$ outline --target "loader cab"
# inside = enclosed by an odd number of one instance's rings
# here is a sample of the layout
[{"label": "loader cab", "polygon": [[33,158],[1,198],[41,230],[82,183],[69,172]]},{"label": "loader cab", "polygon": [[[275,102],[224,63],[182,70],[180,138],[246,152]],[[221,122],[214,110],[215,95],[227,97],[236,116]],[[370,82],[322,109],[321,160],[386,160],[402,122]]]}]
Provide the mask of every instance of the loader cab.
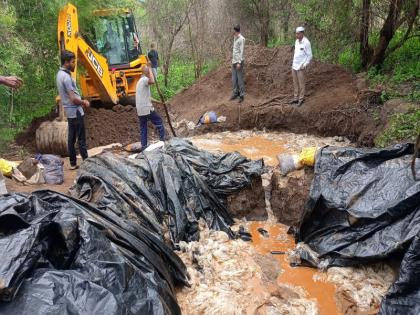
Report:
[{"label": "loader cab", "polygon": [[107,59],[109,68],[119,69],[129,67],[130,63],[138,59],[141,54],[141,49],[136,26],[133,14],[129,11],[119,12],[110,12],[106,10],[97,11],[98,18],[94,24],[94,40],[97,51]]}]

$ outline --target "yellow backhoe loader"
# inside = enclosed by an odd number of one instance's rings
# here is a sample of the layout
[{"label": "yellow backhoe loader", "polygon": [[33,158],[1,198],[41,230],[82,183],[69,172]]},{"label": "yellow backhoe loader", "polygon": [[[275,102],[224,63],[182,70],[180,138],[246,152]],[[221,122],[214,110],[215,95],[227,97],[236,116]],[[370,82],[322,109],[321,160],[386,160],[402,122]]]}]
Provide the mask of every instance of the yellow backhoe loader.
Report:
[{"label": "yellow backhoe loader", "polygon": [[[92,13],[96,18],[90,29],[89,37],[82,36],[79,30],[77,8],[69,3],[62,8],[59,13],[57,34],[59,51],[68,50],[73,52],[76,56],[76,60],[84,69],[78,73],[78,66],[72,74],[73,78],[78,80],[83,97],[92,103],[96,103],[104,107],[109,107],[119,103],[125,103],[134,104],[135,90],[137,82],[141,76],[141,66],[147,63],[147,57],[141,51],[134,17],[131,11],[127,9],[110,9],[98,10]],[[41,152],[67,155],[67,125],[62,107],[57,99],[59,110],[59,117],[56,121],[43,123],[36,132],[36,139],[37,149]]]}]

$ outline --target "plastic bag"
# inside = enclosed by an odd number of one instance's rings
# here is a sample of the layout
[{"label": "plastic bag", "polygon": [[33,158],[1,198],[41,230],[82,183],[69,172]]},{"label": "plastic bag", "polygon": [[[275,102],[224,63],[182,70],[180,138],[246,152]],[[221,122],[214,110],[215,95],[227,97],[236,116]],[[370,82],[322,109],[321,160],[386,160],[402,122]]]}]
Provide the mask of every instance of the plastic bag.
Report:
[{"label": "plastic bag", "polygon": [[315,158],[317,150],[317,147],[304,147],[301,151],[301,152],[298,159],[300,164],[306,166],[311,166],[313,167],[315,163]]},{"label": "plastic bag", "polygon": [[[0,197],[0,296],[0,314],[107,314],[112,315],[129,314],[162,315],[181,314],[176,300],[175,291],[175,284],[187,284],[186,267],[179,258],[164,242],[160,236],[129,219],[124,219],[104,209],[99,209],[70,197],[50,191],[37,191],[31,195],[13,194]],[[125,213],[128,217],[135,214]]]},{"label": "plastic bag", "polygon": [[[402,258],[399,278],[390,289],[381,306],[381,314],[420,314],[420,287],[419,280],[420,258],[420,182],[416,182],[412,176],[410,166],[414,149],[412,143],[383,149],[342,148],[326,147],[320,150],[316,155],[315,174],[311,188],[309,199],[306,204],[302,220],[296,235],[296,241],[305,245],[297,247],[295,255],[301,258],[300,264],[308,264],[322,268],[333,266],[344,266],[381,261],[388,257]],[[420,170],[420,164],[415,170]]]},{"label": "plastic bag", "polygon": [[57,156],[53,155],[45,154],[44,155],[38,154],[36,158],[44,167],[44,179],[47,184],[56,185],[62,184],[64,181],[64,175],[63,162],[61,158]]},{"label": "plastic bag", "polygon": [[200,118],[199,123],[202,124],[207,124],[214,123],[218,122],[216,113],[213,111],[209,111],[211,112],[207,112]]},{"label": "plastic bag", "polygon": [[0,170],[3,175],[9,177],[13,174],[12,173],[13,168],[18,166],[18,163],[10,161],[4,159],[0,159]]},{"label": "plastic bag", "polygon": [[299,156],[298,155],[286,154],[281,154],[277,156],[277,158],[279,162],[279,166],[280,172],[282,175],[286,175],[291,172],[300,169],[302,166],[299,160]]},{"label": "plastic bag", "polygon": [[128,145],[124,147],[124,151],[125,150],[129,152],[133,152],[136,153],[137,151],[137,153],[141,151],[142,147],[142,146],[140,142],[134,142],[136,143],[128,144]]},{"label": "plastic bag", "polygon": [[291,172],[302,168],[305,166],[313,167],[315,163],[315,159],[317,148],[315,147],[304,147],[299,155],[293,154],[281,154],[277,156],[279,163],[279,167],[281,175],[286,175]]},{"label": "plastic bag", "polygon": [[121,216],[133,209],[135,214],[130,219],[140,222],[159,234],[163,234],[165,229],[164,223],[168,224],[170,236],[173,242],[198,240],[199,236],[198,223],[199,219],[204,219],[209,227],[215,230],[221,230],[233,236],[230,226],[233,221],[226,207],[226,200],[227,196],[249,186],[254,176],[260,176],[263,171],[263,161],[250,161],[236,152],[222,155],[218,155],[197,149],[191,142],[175,138],[165,143],[165,148],[139,154],[137,159],[128,159],[108,152],[85,161],[80,167],[76,184],[71,190],[73,195],[88,202],[94,202],[102,209],[107,209]]}]

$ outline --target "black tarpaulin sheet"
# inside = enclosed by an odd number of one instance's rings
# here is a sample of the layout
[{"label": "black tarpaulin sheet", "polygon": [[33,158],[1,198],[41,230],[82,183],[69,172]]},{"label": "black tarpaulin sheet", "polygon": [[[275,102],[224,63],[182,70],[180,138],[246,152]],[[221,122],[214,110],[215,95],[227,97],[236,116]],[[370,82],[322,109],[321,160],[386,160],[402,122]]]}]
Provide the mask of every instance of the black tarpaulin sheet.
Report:
[{"label": "black tarpaulin sheet", "polygon": [[262,160],[252,161],[246,159],[238,153],[233,153],[218,155],[199,150],[188,141],[181,139],[175,138],[165,143],[165,149],[158,149],[140,154],[136,159],[129,159],[110,153],[106,153],[86,160],[81,166],[76,184],[72,189],[73,196],[89,202],[95,203],[99,209],[107,209],[119,216],[126,216],[127,212],[135,215],[129,218],[134,220],[161,235],[169,234],[172,242],[198,240],[198,220],[203,218],[211,229],[221,230],[233,236],[229,226],[233,223],[225,205],[225,197],[250,185],[253,176],[261,176],[264,167]]},{"label": "black tarpaulin sheet", "polygon": [[174,284],[187,284],[186,267],[170,248],[162,242],[161,237],[140,225],[120,217],[109,211],[100,210],[84,202],[50,191],[38,191],[29,196],[18,194],[0,196],[0,314],[140,314],[181,314],[175,297]]},{"label": "black tarpaulin sheet", "polygon": [[414,145],[406,144],[383,149],[366,149],[325,147],[319,151],[316,158],[315,175],[301,224],[296,235],[296,240],[307,245],[298,247],[297,252],[303,263],[308,263],[316,267],[345,266],[378,261],[393,255],[403,257],[399,277],[383,301],[381,307],[381,314],[420,314],[420,182],[414,181],[410,168]]}]

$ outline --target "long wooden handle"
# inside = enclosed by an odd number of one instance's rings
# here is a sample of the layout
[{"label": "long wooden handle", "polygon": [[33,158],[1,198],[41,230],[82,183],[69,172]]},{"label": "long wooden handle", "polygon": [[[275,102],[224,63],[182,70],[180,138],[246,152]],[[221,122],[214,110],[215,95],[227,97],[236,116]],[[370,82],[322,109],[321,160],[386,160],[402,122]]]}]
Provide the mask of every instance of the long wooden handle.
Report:
[{"label": "long wooden handle", "polygon": [[[164,97],[161,91],[156,77],[155,79],[154,77],[155,81],[156,87],[162,103],[164,107],[164,108],[167,118],[168,123],[170,127],[172,133],[174,137],[177,137],[176,133],[172,125],[169,113],[166,102],[165,103]],[[152,71],[153,75],[155,74]]]}]

